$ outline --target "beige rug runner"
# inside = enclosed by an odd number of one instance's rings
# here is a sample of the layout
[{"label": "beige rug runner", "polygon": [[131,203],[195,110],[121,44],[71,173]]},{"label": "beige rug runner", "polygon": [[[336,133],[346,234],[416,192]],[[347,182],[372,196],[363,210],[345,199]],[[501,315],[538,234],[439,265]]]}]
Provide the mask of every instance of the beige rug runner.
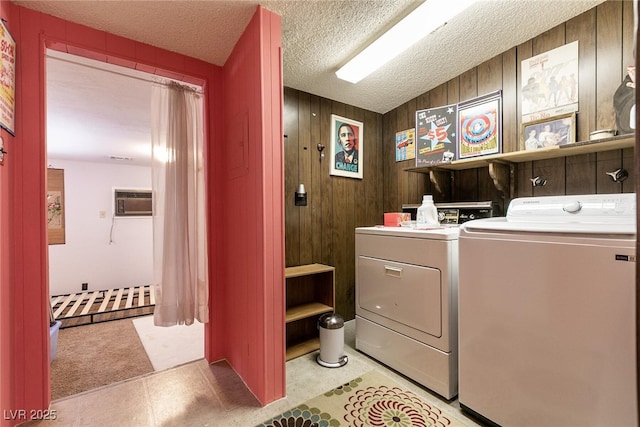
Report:
[{"label": "beige rug runner", "polygon": [[377,371],[371,371],[335,389],[323,394],[258,425],[257,427],[274,427],[305,426],[330,427],[347,426],[352,427],[381,426],[466,426],[463,422],[445,413],[437,406],[424,400]]},{"label": "beige rug runner", "polygon": [[51,365],[51,384],[52,400],[55,400],[152,372],[153,367],[145,351],[131,319],[124,319],[110,322],[98,323],[59,330],[58,344],[56,356]]},{"label": "beige rug runner", "polygon": [[160,371],[199,359],[204,358],[204,324],[196,321],[191,325],[177,325],[169,327],[154,326],[154,317],[150,315],[132,319],[133,324],[155,371]]}]

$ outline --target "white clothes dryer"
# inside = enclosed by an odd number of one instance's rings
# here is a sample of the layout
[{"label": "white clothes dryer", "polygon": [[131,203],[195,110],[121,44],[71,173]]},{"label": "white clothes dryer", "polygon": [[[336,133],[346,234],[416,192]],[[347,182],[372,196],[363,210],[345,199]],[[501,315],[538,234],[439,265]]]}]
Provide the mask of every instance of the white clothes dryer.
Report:
[{"label": "white clothes dryer", "polygon": [[458,275],[458,243],[459,227],[439,227],[429,230],[394,227],[364,227],[356,229],[356,348],[448,399],[454,397],[458,391],[457,368],[457,297]]}]

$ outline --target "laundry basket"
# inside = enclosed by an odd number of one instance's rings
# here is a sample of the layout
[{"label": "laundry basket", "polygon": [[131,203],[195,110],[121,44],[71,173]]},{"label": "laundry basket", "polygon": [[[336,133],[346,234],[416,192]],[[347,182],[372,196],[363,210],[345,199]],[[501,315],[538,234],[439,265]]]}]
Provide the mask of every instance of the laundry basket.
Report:
[{"label": "laundry basket", "polygon": [[50,327],[50,363],[52,363],[56,356],[57,350],[58,338],[59,330],[61,325],[61,321],[55,321]]}]

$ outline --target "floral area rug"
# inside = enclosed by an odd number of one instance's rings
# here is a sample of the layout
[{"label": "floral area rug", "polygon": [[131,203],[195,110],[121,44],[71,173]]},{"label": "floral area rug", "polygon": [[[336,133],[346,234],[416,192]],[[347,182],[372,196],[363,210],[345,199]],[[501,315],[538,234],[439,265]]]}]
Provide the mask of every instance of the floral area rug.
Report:
[{"label": "floral area rug", "polygon": [[463,427],[464,423],[444,413],[441,409],[402,387],[377,371],[371,371],[337,388],[325,393],[258,425],[257,427],[336,427],[340,426],[359,427],[369,426],[384,427],[433,426],[442,427],[446,426]]}]

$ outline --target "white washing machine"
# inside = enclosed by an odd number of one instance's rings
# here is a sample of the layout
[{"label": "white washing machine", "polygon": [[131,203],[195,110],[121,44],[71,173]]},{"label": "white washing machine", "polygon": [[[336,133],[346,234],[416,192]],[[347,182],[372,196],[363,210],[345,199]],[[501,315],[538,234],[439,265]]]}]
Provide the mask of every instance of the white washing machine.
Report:
[{"label": "white washing machine", "polygon": [[636,202],[634,194],[612,194],[523,198],[512,200],[505,217],[470,221],[461,226],[459,241],[459,400],[462,408],[503,426],[637,426],[635,282],[636,256]]},{"label": "white washing machine", "polygon": [[459,228],[455,226],[424,230],[395,227],[365,227],[356,229],[356,348],[448,399],[457,394],[457,306],[458,242]]}]

